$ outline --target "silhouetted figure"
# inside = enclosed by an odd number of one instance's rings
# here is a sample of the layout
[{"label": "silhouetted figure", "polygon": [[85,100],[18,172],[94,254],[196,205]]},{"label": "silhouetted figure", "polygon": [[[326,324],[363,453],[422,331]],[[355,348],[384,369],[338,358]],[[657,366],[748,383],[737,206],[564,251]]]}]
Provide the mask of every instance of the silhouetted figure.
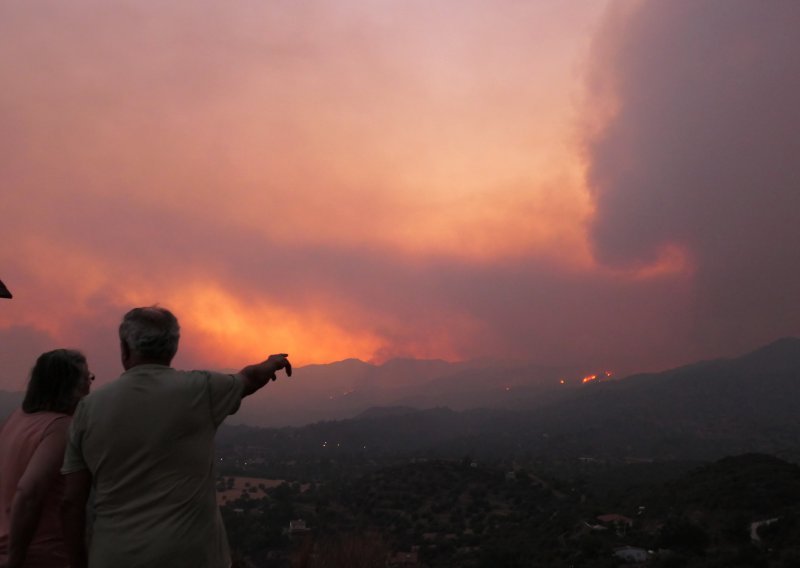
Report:
[{"label": "silhouetted figure", "polygon": [[0,281],[0,298],[3,298],[10,299],[13,297],[11,293],[2,281]]},{"label": "silhouetted figure", "polygon": [[90,384],[94,377],[89,371],[85,357],[78,351],[60,349],[42,354],[33,367],[21,409],[14,411],[0,428],[0,566],[11,568],[66,568],[69,564],[60,518],[60,509],[64,486],[59,470],[63,461],[69,424],[78,401],[89,392]]},{"label": "silhouetted figure", "polygon": [[[169,366],[178,349],[179,325],[174,315],[161,307],[135,308],[125,315],[119,330],[122,363],[125,371],[117,380],[97,390],[81,402],[73,420],[62,473],[66,474],[64,522],[73,568],[110,568],[124,567],[219,568],[230,566],[228,543],[217,504],[214,477],[214,434],[226,416],[237,411],[241,400],[276,378],[276,372],[282,368],[291,376],[291,367],[286,354],[272,355],[263,362],[243,368],[237,375],[202,371],[178,371]],[[84,543],[85,507],[90,487],[94,487],[95,520],[88,550]]]}]

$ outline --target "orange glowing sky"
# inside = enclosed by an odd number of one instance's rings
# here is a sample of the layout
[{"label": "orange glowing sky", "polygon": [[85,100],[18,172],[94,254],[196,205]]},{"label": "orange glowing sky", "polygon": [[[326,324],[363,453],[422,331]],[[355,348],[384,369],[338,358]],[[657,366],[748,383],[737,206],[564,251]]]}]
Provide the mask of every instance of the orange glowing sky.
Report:
[{"label": "orange glowing sky", "polygon": [[[132,305],[159,303],[173,309],[183,324],[183,342],[178,365],[236,368],[275,351],[289,352],[297,365],[353,358],[380,361],[396,356],[462,359],[484,356],[650,368],[705,354],[728,353],[746,343],[797,330],[796,318],[730,339],[694,308],[708,256],[690,231],[663,232],[641,240],[642,251],[614,256],[626,247],[607,244],[626,219],[605,223],[625,172],[636,170],[637,154],[614,139],[639,99],[627,80],[634,75],[623,54],[630,41],[657,52],[646,39],[682,26],[676,17],[656,24],[647,15],[660,9],[643,2],[516,2],[343,0],[336,2],[106,2],[83,0],[72,2],[5,3],[0,8],[0,182],[2,189],[0,275],[16,297],[0,304],[0,388],[19,389],[36,353],[61,345],[85,350],[103,382],[118,373],[115,332],[120,316]],[[687,347],[712,327],[713,342]]]}]

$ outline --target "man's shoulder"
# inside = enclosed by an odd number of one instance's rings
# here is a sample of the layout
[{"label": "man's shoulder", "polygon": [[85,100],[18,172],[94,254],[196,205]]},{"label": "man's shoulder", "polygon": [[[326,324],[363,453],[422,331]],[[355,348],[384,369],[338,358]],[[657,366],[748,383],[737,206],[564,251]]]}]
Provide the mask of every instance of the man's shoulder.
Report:
[{"label": "man's shoulder", "polygon": [[211,375],[220,375],[233,374],[222,371],[204,370],[187,370],[177,369],[169,366],[152,364],[143,364],[129,369],[120,376],[119,379],[124,379],[128,377],[147,376],[167,376],[190,377],[207,377]]},{"label": "man's shoulder", "polygon": [[239,374],[235,371],[225,370],[186,370],[182,371],[177,371],[184,377],[191,379],[201,380],[205,381],[209,379],[225,379],[229,380]]},{"label": "man's shoulder", "polygon": [[141,386],[143,383],[160,384],[175,384],[176,382],[195,381],[203,380],[208,376],[208,371],[191,371],[176,369],[168,366],[147,364],[134,367],[126,371],[110,384],[116,384],[117,388],[124,389],[129,388],[135,385]]},{"label": "man's shoulder", "polygon": [[120,397],[124,397],[130,390],[149,392],[161,392],[165,390],[170,390],[187,388],[205,388],[211,381],[225,379],[229,380],[236,374],[207,370],[181,370],[166,366],[146,365],[141,365],[128,370],[115,379],[93,390],[84,400],[85,404],[89,406]]}]

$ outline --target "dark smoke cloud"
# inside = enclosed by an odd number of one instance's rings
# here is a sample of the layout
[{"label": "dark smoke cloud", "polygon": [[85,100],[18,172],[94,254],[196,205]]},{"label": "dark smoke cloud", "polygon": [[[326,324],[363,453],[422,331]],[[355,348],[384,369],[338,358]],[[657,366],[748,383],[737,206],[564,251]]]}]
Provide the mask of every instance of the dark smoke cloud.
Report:
[{"label": "dark smoke cloud", "polygon": [[613,266],[649,263],[667,246],[680,246],[689,256],[695,268],[694,299],[687,339],[708,351],[731,352],[783,335],[800,333],[800,247],[800,176],[798,168],[800,153],[800,3],[791,0],[760,3],[747,0],[709,2],[679,1],[641,3],[631,10],[631,5],[614,4],[595,43],[595,54],[590,81],[590,99],[595,109],[615,108],[614,117],[589,140],[589,179],[598,209],[591,233],[598,258]]}]

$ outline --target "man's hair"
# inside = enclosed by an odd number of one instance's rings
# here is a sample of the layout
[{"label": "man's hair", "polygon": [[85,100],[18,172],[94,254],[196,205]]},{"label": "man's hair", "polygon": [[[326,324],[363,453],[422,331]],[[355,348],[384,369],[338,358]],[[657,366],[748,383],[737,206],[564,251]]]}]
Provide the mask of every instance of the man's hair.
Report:
[{"label": "man's hair", "polygon": [[121,341],[125,342],[130,350],[142,357],[158,361],[169,363],[177,352],[180,335],[180,328],[176,317],[167,309],[157,306],[135,308],[126,313],[119,328],[119,336]]},{"label": "man's hair", "polygon": [[66,349],[59,349],[40,354],[31,372],[30,378],[22,405],[23,412],[28,413],[47,411],[65,413],[71,413],[78,399],[77,390],[80,381],[85,380],[82,366],[86,364],[86,357],[79,351]]}]

